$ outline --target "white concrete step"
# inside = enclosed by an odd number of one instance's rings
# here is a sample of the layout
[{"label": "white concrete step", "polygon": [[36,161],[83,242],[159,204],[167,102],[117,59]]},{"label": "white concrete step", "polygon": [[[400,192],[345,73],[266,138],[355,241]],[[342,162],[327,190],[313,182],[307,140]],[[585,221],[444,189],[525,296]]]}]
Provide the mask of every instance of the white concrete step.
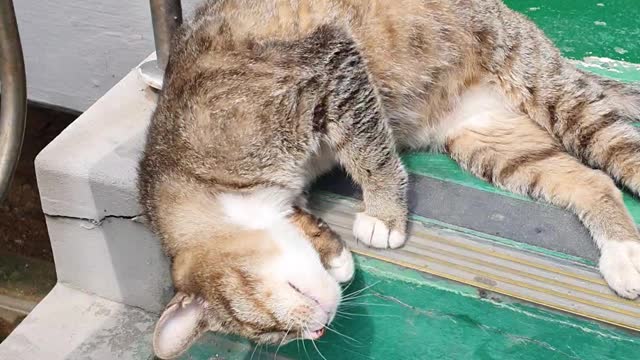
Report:
[{"label": "white concrete step", "polygon": [[72,288],[63,284],[58,284],[47,296],[0,346],[0,359],[26,360],[43,359],[146,359],[152,358],[151,337],[156,316],[140,309],[104,299]]}]

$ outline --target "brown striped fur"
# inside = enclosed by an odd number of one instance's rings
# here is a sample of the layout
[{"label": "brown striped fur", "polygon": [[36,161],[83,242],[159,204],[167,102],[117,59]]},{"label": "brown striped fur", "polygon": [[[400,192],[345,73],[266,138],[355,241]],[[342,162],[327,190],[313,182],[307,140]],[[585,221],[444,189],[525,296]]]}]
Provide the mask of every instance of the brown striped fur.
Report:
[{"label": "brown striped fur", "polygon": [[[640,295],[640,236],[613,180],[640,194],[640,131],[630,123],[640,120],[640,89],[583,72],[561,57],[560,53],[534,24],[496,0],[213,0],[198,9],[192,21],[181,28],[175,40],[163,90],[149,130],[148,142],[140,167],[140,195],[153,227],[174,260],[174,278],[184,310],[201,317],[200,304],[208,304],[208,325],[190,327],[236,333],[266,342],[280,339],[258,336],[276,329],[282,332],[283,319],[269,315],[278,304],[264,300],[274,293],[267,279],[241,264],[279,259],[278,241],[266,229],[228,223],[229,210],[221,199],[232,193],[240,197],[271,191],[287,196],[265,200],[287,209],[286,222],[299,230],[320,255],[309,267],[320,261],[328,271],[341,244],[318,220],[295,208],[312,179],[339,163],[363,189],[365,211],[357,216],[353,234],[363,243],[384,248],[403,246],[407,219],[406,192],[407,175],[397,154],[404,149],[426,148],[447,152],[469,171],[503,188],[565,207],[578,215],[602,251],[600,267],[607,282],[619,294],[632,299]],[[242,318],[236,310],[242,306],[251,309],[252,318]]]}]

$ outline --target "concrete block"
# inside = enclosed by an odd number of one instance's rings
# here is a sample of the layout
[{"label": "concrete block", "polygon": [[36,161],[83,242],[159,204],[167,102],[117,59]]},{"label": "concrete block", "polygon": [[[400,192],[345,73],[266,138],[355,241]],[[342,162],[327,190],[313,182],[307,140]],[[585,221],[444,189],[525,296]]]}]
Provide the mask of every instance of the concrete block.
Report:
[{"label": "concrete block", "polygon": [[136,184],[138,160],[145,142],[147,127],[157,100],[157,93],[140,80],[137,71],[133,71],[92,106],[39,154],[35,163],[43,210],[46,216],[59,281],[74,288],[112,300],[158,313],[172,292],[167,260],[162,251],[160,243],[140,221],[141,210],[138,204]]}]

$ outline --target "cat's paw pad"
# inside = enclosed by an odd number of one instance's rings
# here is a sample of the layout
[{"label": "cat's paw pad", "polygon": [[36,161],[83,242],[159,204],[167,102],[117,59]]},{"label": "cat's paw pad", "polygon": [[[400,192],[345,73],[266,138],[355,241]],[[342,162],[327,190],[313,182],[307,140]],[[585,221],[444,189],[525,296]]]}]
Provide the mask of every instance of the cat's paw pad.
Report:
[{"label": "cat's paw pad", "polygon": [[619,242],[615,242],[611,241],[603,246],[599,263],[600,270],[604,278],[610,287],[619,295],[626,298],[634,299],[640,296],[640,242],[633,241]]},{"label": "cat's paw pad", "polygon": [[352,254],[345,246],[340,254],[340,255],[334,258],[329,261],[329,267],[328,271],[333,278],[340,283],[344,283],[350,281],[353,277],[355,271],[355,267]]},{"label": "cat's paw pad", "polygon": [[401,247],[406,242],[406,235],[402,232],[388,228],[384,222],[376,218],[364,213],[357,213],[353,228],[353,233],[357,241],[364,243],[365,245],[377,248],[391,248],[393,249]]}]

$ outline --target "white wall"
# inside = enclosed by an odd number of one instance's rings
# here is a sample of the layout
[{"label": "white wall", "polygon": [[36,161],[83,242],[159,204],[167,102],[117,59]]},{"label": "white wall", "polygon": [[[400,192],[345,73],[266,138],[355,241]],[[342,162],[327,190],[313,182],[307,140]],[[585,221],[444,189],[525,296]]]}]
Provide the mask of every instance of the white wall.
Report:
[{"label": "white wall", "polygon": [[[31,100],[81,111],[85,110],[114,85],[129,71],[154,50],[151,20],[148,0],[14,0],[25,58],[28,84],[28,96]],[[183,7],[188,14],[198,0],[183,0]]]}]

